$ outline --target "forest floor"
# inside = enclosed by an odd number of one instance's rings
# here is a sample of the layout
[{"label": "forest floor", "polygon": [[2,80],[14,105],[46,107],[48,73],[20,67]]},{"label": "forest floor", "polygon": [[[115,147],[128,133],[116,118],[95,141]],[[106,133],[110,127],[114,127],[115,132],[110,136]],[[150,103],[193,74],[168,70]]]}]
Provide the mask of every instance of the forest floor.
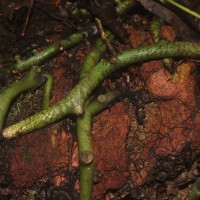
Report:
[{"label": "forest floor", "polygon": [[[107,91],[128,87],[135,91],[135,96],[131,98],[122,98],[107,109],[94,118],[92,131],[95,165],[93,195],[94,199],[110,199],[180,200],[187,199],[191,186],[199,175],[200,137],[199,138],[200,127],[199,76],[198,63],[191,59],[173,60],[174,73],[170,73],[163,65],[162,60],[154,60],[128,67],[113,74],[103,81],[95,90],[92,95],[97,96]],[[53,199],[57,200],[66,199],[77,199],[79,191],[79,176],[78,151],[76,139],[76,130],[75,117],[69,117],[49,126],[14,140],[1,142],[0,149],[0,199],[33,199],[38,200]],[[24,37],[18,37],[22,31],[27,10],[17,11],[19,16],[9,26],[11,30],[10,34],[1,21],[0,32],[5,32],[4,36],[0,36],[1,45],[0,50],[0,64],[2,68],[13,62],[17,54],[24,59],[32,55],[34,50],[41,51],[54,42],[69,36],[74,30],[61,20],[57,20],[52,17],[57,11],[58,7],[51,3],[44,3],[33,8],[30,20]],[[51,105],[55,104],[68,94],[78,81],[81,67],[83,60],[99,36],[92,36],[70,50],[66,51],[47,61],[42,67],[54,76],[54,84],[52,94]],[[112,43],[116,53],[133,48],[154,44],[150,28],[150,22],[156,18],[139,6],[128,14],[123,26],[129,35],[129,44],[122,44],[116,40]],[[43,93],[43,88],[39,88],[35,91],[31,91],[17,98],[10,110],[6,122],[6,127],[37,112],[41,109],[41,100]],[[170,25],[163,24],[161,28],[162,38],[172,42],[179,39]],[[24,74],[18,74],[8,80],[8,83],[20,78]],[[83,25],[91,23],[92,19],[76,22]],[[148,102],[142,104],[142,109],[138,109],[136,101]],[[149,101],[145,101],[146,93],[152,97]],[[105,57],[111,57],[108,53]]]}]

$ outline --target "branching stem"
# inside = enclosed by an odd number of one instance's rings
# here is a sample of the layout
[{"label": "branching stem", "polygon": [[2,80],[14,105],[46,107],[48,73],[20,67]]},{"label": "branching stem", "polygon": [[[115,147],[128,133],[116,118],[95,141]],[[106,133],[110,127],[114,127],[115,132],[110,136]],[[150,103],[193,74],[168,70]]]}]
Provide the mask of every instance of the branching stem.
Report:
[{"label": "branching stem", "polygon": [[60,119],[69,114],[82,115],[83,113],[83,107],[85,102],[88,98],[96,86],[109,75],[121,68],[128,66],[135,63],[148,61],[149,60],[166,58],[173,57],[177,57],[196,58],[200,57],[200,45],[192,43],[184,42],[160,42],[160,43],[149,46],[122,52],[118,55],[112,58],[108,61],[103,60],[98,64],[83,78],[79,82],[67,96],[57,104],[28,118],[17,123],[3,130],[3,136],[8,139],[15,138],[20,135],[30,132],[48,125]]},{"label": "branching stem", "polygon": [[105,94],[103,94],[104,98],[104,101],[102,102],[99,101],[98,98],[87,105],[85,106],[84,113],[83,117],[78,117],[77,120],[77,138],[79,151],[80,171],[80,194],[79,199],[82,200],[91,200],[92,198],[93,173],[94,166],[93,161],[92,137],[91,133],[92,125],[92,120],[93,116],[94,116],[101,112],[105,109],[115,100],[120,97],[122,93],[119,91],[112,91],[114,92],[109,92]]},{"label": "branching stem", "polygon": [[[11,84],[6,88],[1,91],[0,96],[0,132],[2,132],[2,128],[5,120],[6,115],[11,104],[14,99],[22,93],[26,91],[30,90],[37,87],[43,83],[44,82],[44,78],[39,67],[33,67],[31,71],[24,77],[18,81],[15,82]],[[0,135],[0,138],[2,138],[2,135]]]}]

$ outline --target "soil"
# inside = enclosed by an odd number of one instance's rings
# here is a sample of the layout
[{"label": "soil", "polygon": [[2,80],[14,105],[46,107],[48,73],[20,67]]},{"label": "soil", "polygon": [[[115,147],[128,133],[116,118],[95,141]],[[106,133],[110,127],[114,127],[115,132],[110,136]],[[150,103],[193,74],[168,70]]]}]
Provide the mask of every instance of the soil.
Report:
[{"label": "soil", "polygon": [[[199,175],[200,141],[199,133],[200,129],[199,94],[199,77],[198,62],[190,59],[173,60],[174,72],[172,73],[167,70],[161,60],[155,60],[135,65],[119,71],[106,79],[93,91],[92,98],[107,91],[122,88],[129,88],[134,92],[128,97],[123,97],[93,119],[93,126],[92,130],[93,140],[95,172],[94,178],[93,199],[109,200],[113,199],[160,200],[182,200],[187,199],[192,185]],[[11,141],[2,141],[0,147],[0,199],[24,199],[45,200],[78,199],[79,187],[79,169],[75,117],[67,117],[54,124]],[[0,67],[4,68],[15,62],[15,58],[18,54],[22,60],[33,55],[35,50],[41,51],[54,42],[69,36],[75,31],[71,24],[66,22],[73,19],[74,26],[83,27],[93,21],[92,17],[80,21],[69,16],[66,20],[61,11],[59,5],[60,1],[38,1],[33,7],[25,35],[21,36],[28,10],[29,1],[25,1],[14,9],[14,15],[12,20],[2,18],[0,24],[0,39],[1,43],[0,52]],[[99,35],[90,37],[72,49],[64,52],[45,62],[42,68],[52,74],[54,78],[54,84],[52,93],[51,106],[65,97],[78,82],[81,66],[85,57]],[[112,45],[117,53],[132,48],[153,44],[153,39],[149,28],[151,21],[156,18],[139,6],[128,14],[124,23],[121,27],[129,34],[129,43],[125,44],[115,39]],[[41,110],[41,102],[43,94],[43,87],[18,97],[11,107],[5,123],[6,127]],[[162,38],[171,42],[175,41],[178,37],[170,25],[163,24],[161,28]],[[1,88],[25,75],[20,73],[1,81]],[[109,58],[111,56],[109,52],[105,57]]]}]

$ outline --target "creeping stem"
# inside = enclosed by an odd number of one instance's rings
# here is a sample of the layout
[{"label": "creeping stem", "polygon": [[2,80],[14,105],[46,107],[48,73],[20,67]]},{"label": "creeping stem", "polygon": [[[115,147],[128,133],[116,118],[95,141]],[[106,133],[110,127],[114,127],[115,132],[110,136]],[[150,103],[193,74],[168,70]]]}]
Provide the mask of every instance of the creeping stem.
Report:
[{"label": "creeping stem", "polygon": [[77,120],[77,138],[79,151],[80,171],[80,194],[79,199],[82,200],[91,200],[92,198],[93,173],[94,164],[93,163],[93,155],[91,135],[92,122],[92,118],[99,113],[109,106],[112,102],[122,94],[120,91],[115,91],[111,92],[107,92],[106,94],[101,95],[103,100],[104,101],[99,101],[99,98],[98,98],[90,103],[87,103],[84,108],[84,113],[83,117],[78,117]]},{"label": "creeping stem", "polygon": [[[44,79],[44,78],[39,67],[33,67],[31,71],[24,77],[18,81],[15,82],[11,84],[0,92],[0,133],[2,133],[2,129],[4,122],[5,117],[12,102],[17,96],[26,91],[37,87],[43,83]],[[2,135],[0,135],[0,136],[2,139]]]},{"label": "creeping stem", "polygon": [[162,34],[160,28],[161,30],[161,25],[162,25],[161,21],[157,19],[158,20],[153,20],[151,23],[150,29],[153,39],[155,43],[159,42],[161,40]]},{"label": "creeping stem", "polygon": [[80,42],[82,41],[84,37],[82,33],[74,33],[67,39],[61,40],[49,46],[49,47],[42,51],[37,53],[33,56],[25,60],[20,60],[16,63],[12,65],[5,69],[6,73],[18,72],[22,72],[27,70],[31,68],[32,66],[36,65],[40,65],[44,63],[47,60],[53,57],[60,52],[71,48],[75,46]]},{"label": "creeping stem", "polygon": [[200,198],[200,178],[198,177],[192,187],[189,195],[188,200],[199,200]]},{"label": "creeping stem", "polygon": [[[81,117],[77,117],[77,138],[79,151],[80,171],[80,192],[79,199],[82,200],[88,200],[92,199],[93,172],[94,168],[93,160],[92,139],[91,133],[92,121],[92,117],[99,112],[105,108],[112,98],[109,98],[110,93],[109,93],[105,95],[107,98],[104,102],[100,102],[97,100],[90,102],[88,99],[84,106],[84,113]],[[99,63],[101,58],[103,54],[106,50],[106,46],[105,45],[101,39],[98,39],[91,51],[88,53],[84,60],[80,74],[80,79],[82,79],[89,74],[93,67],[98,63]],[[107,31],[106,36],[110,43],[113,40],[114,36],[108,32]],[[112,93],[112,97],[115,97],[115,93]]]},{"label": "creeping stem", "polygon": [[83,114],[83,107],[85,102],[88,98],[91,93],[97,85],[109,75],[117,70],[135,63],[148,61],[154,59],[160,59],[168,57],[185,57],[196,58],[200,57],[200,45],[192,43],[184,42],[175,42],[171,43],[167,42],[161,42],[156,44],[149,46],[122,52],[119,55],[115,56],[108,61],[103,60],[98,64],[83,78],[79,82],[67,96],[57,104],[28,118],[17,123],[3,130],[3,136],[8,139],[14,138],[22,134],[41,128],[58,120],[69,114],[79,115]]},{"label": "creeping stem", "polygon": [[[161,26],[162,24],[160,20],[153,20],[151,24],[150,28],[154,42],[157,43],[162,40]],[[163,58],[162,61],[163,64],[166,69],[172,74],[173,74],[175,70],[176,69],[172,67],[173,63],[173,60],[170,58]]]},{"label": "creeping stem", "polygon": [[45,71],[44,76],[46,79],[44,86],[44,92],[42,104],[42,110],[43,110],[47,109],[50,105],[51,94],[53,83],[53,77],[50,73],[46,72]]},{"label": "creeping stem", "polygon": [[[84,62],[81,69],[80,75],[80,79],[81,79],[88,74],[95,65],[100,62],[100,60],[102,56],[106,51],[107,50],[106,46],[102,40],[100,39],[97,40],[97,41],[90,52],[87,54],[84,60]],[[112,42],[114,38],[114,37],[108,30],[106,33],[107,40],[108,38],[109,42]]]},{"label": "creeping stem", "polygon": [[[29,70],[32,66],[36,65],[40,65],[44,63],[46,60],[50,59],[56,55],[57,54],[65,50],[67,50],[75,46],[79,43],[84,39],[86,35],[90,34],[91,36],[91,28],[87,27],[86,26],[85,31],[76,33],[73,34],[66,39],[61,40],[49,46],[49,47],[42,51],[37,53],[33,56],[25,60],[19,60],[14,64],[10,66],[5,69],[5,73],[9,73],[16,72],[14,73],[23,72]],[[126,0],[126,1],[119,3],[116,9],[119,15],[121,15],[125,13],[128,10],[135,5],[135,1],[133,0]]]}]

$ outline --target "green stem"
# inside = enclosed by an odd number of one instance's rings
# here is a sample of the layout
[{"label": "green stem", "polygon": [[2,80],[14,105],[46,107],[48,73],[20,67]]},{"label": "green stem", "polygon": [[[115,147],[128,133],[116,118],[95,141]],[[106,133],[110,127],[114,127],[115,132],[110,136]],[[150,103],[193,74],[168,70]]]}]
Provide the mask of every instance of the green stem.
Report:
[{"label": "green stem", "polygon": [[[1,91],[0,96],[0,132],[2,132],[2,129],[4,122],[5,117],[11,104],[14,99],[22,93],[26,91],[34,88],[37,87],[43,83],[44,79],[44,78],[39,67],[33,67],[33,69],[24,77],[22,79],[11,84],[6,88]],[[1,136],[2,138],[2,135]]]},{"label": "green stem", "polygon": [[[82,200],[88,200],[92,199],[93,174],[94,169],[93,158],[92,141],[91,136],[92,118],[91,109],[88,109],[92,106],[91,105],[87,106],[90,102],[88,99],[84,106],[84,115],[81,117],[77,117],[77,139],[79,151],[80,174],[80,192],[79,199]],[[84,60],[81,70],[80,75],[80,79],[81,79],[89,73],[92,69],[100,60],[103,54],[106,50],[106,46],[101,39],[97,40],[97,41],[92,49],[87,55]],[[111,36],[110,34],[111,39],[113,38],[112,34]]]},{"label": "green stem", "polygon": [[[97,41],[92,49],[87,55],[84,60],[84,62],[81,69],[80,75],[80,79],[81,79],[88,74],[91,70],[100,60],[103,54],[106,52],[107,48],[102,39],[97,40]],[[109,42],[113,41],[114,37],[111,33],[107,31],[106,34],[106,36],[109,41]]]},{"label": "green stem", "polygon": [[101,112],[106,108],[117,98],[121,95],[121,91],[116,91],[112,92],[109,92],[103,95],[102,95],[104,100],[99,102],[98,98],[87,105],[85,106],[84,113],[83,117],[78,117],[77,120],[77,138],[79,151],[80,173],[80,194],[79,199],[82,200],[91,200],[92,198],[93,175],[94,166],[93,161],[92,137],[91,133],[92,125],[92,120],[93,116],[94,116]]},{"label": "green stem", "polygon": [[[184,6],[178,3],[173,0],[164,0],[164,3],[166,1],[171,4],[180,9],[197,18],[200,19],[200,14],[196,12],[191,10]],[[163,2],[163,0],[159,0],[162,2]]]},{"label": "green stem", "polygon": [[[154,42],[157,43],[162,40],[161,26],[162,24],[160,20],[153,20],[150,27],[151,32]],[[173,60],[170,58],[163,58],[162,61],[164,67],[172,74],[174,73],[175,69],[173,68],[172,67]]]},{"label": "green stem", "polygon": [[116,8],[117,13],[120,15],[122,15],[126,13],[130,10],[136,5],[136,1],[134,0],[126,0],[122,2],[117,3],[119,2],[116,3],[118,4]]},{"label": "green stem", "polygon": [[197,178],[195,183],[194,183],[192,187],[189,195],[188,200],[199,200],[200,198],[200,178]]},{"label": "green stem", "polygon": [[[116,4],[117,2],[116,10],[119,15],[122,15],[126,13],[130,10],[136,5],[136,1],[134,0],[125,0],[122,2],[115,0]],[[83,8],[79,9],[75,8],[72,12],[71,14],[75,17],[77,18],[82,17],[82,18],[86,18],[90,16],[90,13],[85,9],[81,9]]]},{"label": "green stem", "polygon": [[42,51],[37,53],[33,56],[25,60],[18,61],[17,63],[12,65],[5,69],[6,74],[7,73],[18,72],[23,72],[29,69],[33,66],[36,65],[40,65],[44,63],[47,60],[53,57],[57,54],[71,48],[75,46],[80,42],[82,41],[84,37],[82,33],[75,33],[68,38],[69,39],[61,40],[59,41],[49,46],[49,47]]},{"label": "green stem", "polygon": [[[32,66],[36,65],[40,65],[44,63],[46,60],[50,59],[56,55],[57,54],[71,48],[75,46],[79,43],[84,39],[84,32],[80,33],[75,33],[71,35],[68,39],[62,40],[59,41],[49,46],[49,47],[42,51],[37,53],[33,56],[25,60],[20,60],[16,63],[10,66],[5,69],[5,73],[16,73],[23,72],[29,70]],[[130,7],[130,6],[134,5],[133,0],[126,0],[125,2],[121,3],[117,6],[117,11],[119,14],[120,15],[125,13]]]},{"label": "green stem", "polygon": [[45,72],[47,73],[44,73],[44,77],[46,78],[46,81],[44,85],[44,93],[42,105],[42,110],[43,110],[47,109],[50,105],[51,94],[53,83],[53,76],[49,73]]},{"label": "green stem", "polygon": [[91,138],[91,131],[92,117],[89,111],[88,112],[86,107],[85,112],[83,117],[78,117],[76,122],[77,126],[77,138],[79,153],[80,173],[80,192],[79,199],[82,200],[91,200],[92,191],[93,179],[93,167],[94,169],[93,160],[93,154]]},{"label": "green stem", "polygon": [[184,42],[160,42],[160,43],[149,46],[122,52],[122,53],[110,59],[110,62],[103,60],[92,69],[89,74],[79,81],[79,82],[67,96],[57,104],[51,107],[15,124],[3,130],[3,136],[8,139],[14,138],[19,135],[27,133],[43,127],[56,121],[60,119],[69,114],[82,115],[83,113],[83,107],[85,102],[88,98],[96,86],[109,75],[114,72],[121,68],[128,66],[135,63],[148,61],[149,60],[166,58],[167,57],[181,57],[200,58],[200,45],[192,43]]},{"label": "green stem", "polygon": [[[29,70],[32,66],[36,65],[40,65],[44,63],[46,60],[50,59],[56,55],[57,54],[71,48],[75,46],[79,43],[84,39],[84,33],[73,33],[68,39],[62,40],[59,41],[49,46],[49,47],[42,51],[37,53],[33,56],[25,60],[20,60],[16,63],[12,65],[5,69],[5,70],[6,73],[10,73],[15,72],[13,73],[23,72]],[[124,2],[119,4],[116,9],[119,14],[120,15],[124,14],[130,7],[134,5],[134,1],[132,0],[127,0]]]},{"label": "green stem", "polygon": [[79,8],[74,8],[76,9],[72,10],[71,15],[75,18],[73,19],[83,18],[81,19],[88,18],[90,17],[90,13],[85,9],[83,8],[77,9]]},{"label": "green stem", "polygon": [[162,36],[161,32],[160,28],[161,30],[161,26],[162,24],[160,20],[154,20],[151,22],[150,29],[154,42],[157,43],[161,40],[161,36]]}]

